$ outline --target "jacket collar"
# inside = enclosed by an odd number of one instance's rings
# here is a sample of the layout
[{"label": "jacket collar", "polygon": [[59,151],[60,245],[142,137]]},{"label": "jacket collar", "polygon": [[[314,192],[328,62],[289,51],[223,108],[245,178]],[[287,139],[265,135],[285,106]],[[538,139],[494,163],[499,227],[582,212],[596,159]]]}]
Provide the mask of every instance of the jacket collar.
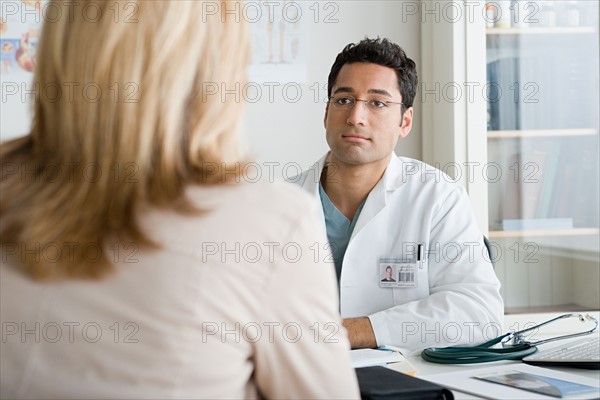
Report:
[{"label": "jacket collar", "polygon": [[325,155],[320,158],[317,162],[313,164],[307,172],[303,185],[306,190],[316,196],[320,200],[319,188],[320,178],[328,156],[329,156],[329,151]]},{"label": "jacket collar", "polygon": [[351,240],[374,218],[385,208],[389,201],[391,194],[405,182],[403,163],[393,152],[383,176],[380,180],[370,192],[351,236]]},{"label": "jacket collar", "polygon": [[[404,163],[393,153],[387,166],[383,176],[369,194],[352,234],[352,238],[362,230],[386,205],[388,201],[388,192],[392,192],[399,188],[405,181],[405,175],[407,171],[403,171],[408,168],[403,168]],[[320,201],[319,188],[319,183],[321,174],[325,165],[326,160],[329,154],[329,151],[311,167],[306,179],[310,181],[305,182],[305,188],[308,192],[313,193]]]},{"label": "jacket collar", "polygon": [[[393,191],[400,187],[405,182],[407,172],[410,172],[412,167],[409,163],[405,165],[398,157],[394,152],[381,180],[377,183],[376,187],[382,184],[386,191]],[[306,177],[307,181],[305,181],[304,186],[307,191],[316,195],[319,193],[318,186],[322,172],[330,152],[328,152],[311,166]]]},{"label": "jacket collar", "polygon": [[390,161],[382,178],[383,184],[386,191],[393,191],[399,188],[402,184],[406,182],[406,178],[405,173],[410,172],[412,167],[408,164],[405,163],[393,152]]}]

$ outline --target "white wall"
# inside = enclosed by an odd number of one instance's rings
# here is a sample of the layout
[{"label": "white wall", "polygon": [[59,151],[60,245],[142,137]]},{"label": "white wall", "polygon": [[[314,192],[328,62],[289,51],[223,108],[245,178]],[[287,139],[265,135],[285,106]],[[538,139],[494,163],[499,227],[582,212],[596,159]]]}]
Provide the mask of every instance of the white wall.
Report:
[{"label": "white wall", "polygon": [[[277,179],[286,174],[292,176],[296,168],[293,164],[286,172],[284,168],[287,163],[296,163],[305,169],[327,151],[323,121],[325,105],[327,77],[337,54],[349,43],[359,41],[367,35],[371,37],[386,37],[402,46],[420,70],[420,26],[418,18],[406,18],[406,23],[402,22],[402,1],[339,1],[334,3],[340,8],[331,16],[339,21],[337,23],[313,22],[309,23],[309,45],[306,82],[301,85],[302,95],[299,101],[293,104],[285,101],[283,93],[276,91],[272,102],[265,95],[258,102],[247,105],[245,123],[246,142],[252,158],[259,163],[270,162],[281,163],[274,171]],[[419,95],[415,101],[415,121],[412,133],[398,144],[397,153],[420,159],[422,151],[421,146]],[[320,87],[319,101],[315,101],[315,83]],[[333,13],[334,9],[329,7],[326,13]],[[327,2],[321,2],[321,11]],[[311,13],[309,18],[315,17]]]},{"label": "white wall", "polygon": [[[284,177],[283,165],[294,164],[287,171],[288,176],[293,176],[297,166],[304,168],[309,166],[327,150],[323,125],[327,79],[331,65],[339,52],[350,42],[357,42],[366,37],[386,37],[402,46],[420,69],[420,26],[418,17],[403,17],[403,5],[414,1],[362,1],[318,1],[302,2],[305,9],[301,21],[307,32],[306,79],[301,85],[302,94],[298,102],[292,103],[285,100],[282,93],[283,83],[274,90],[273,102],[265,92],[257,103],[247,103],[244,123],[245,143],[251,159],[260,163],[276,162],[281,164],[275,170],[275,179]],[[23,135],[28,131],[30,117],[28,106],[21,102],[13,101],[17,96],[12,96],[9,103],[2,103],[2,113],[1,139],[6,140]],[[421,111],[419,106],[420,96],[415,101],[415,120],[412,134],[398,143],[397,154],[421,158]],[[279,11],[284,3],[279,1],[279,7],[274,10]]]}]

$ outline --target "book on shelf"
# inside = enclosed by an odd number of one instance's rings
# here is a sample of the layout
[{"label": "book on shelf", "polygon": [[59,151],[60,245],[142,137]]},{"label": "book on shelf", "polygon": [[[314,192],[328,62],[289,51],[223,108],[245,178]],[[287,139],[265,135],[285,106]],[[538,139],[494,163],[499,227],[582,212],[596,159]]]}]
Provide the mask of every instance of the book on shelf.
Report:
[{"label": "book on shelf", "polygon": [[551,161],[551,154],[547,147],[541,146],[531,149],[521,145],[520,151],[512,154],[508,159],[507,175],[503,184],[501,210],[499,220],[533,219],[537,217],[546,217],[546,215],[541,216],[537,216],[540,205],[546,200],[541,196],[545,195],[545,190],[551,190],[552,183],[546,173],[546,167]]},{"label": "book on shelf", "polygon": [[600,211],[598,207],[599,199],[599,183],[598,176],[599,170],[598,143],[599,137],[588,138],[589,142],[577,145],[577,151],[574,155],[575,161],[571,160],[567,161],[573,163],[576,167],[575,178],[573,182],[574,189],[571,193],[570,213],[574,220],[575,226],[599,226],[599,215]]},{"label": "book on shelf", "polygon": [[543,178],[540,189],[541,191],[538,205],[535,216],[538,218],[546,218],[550,217],[550,208],[552,200],[558,192],[558,187],[560,183],[557,178],[560,160],[560,142],[554,141],[549,152],[548,161],[541,170]]},{"label": "book on shelf", "polygon": [[551,95],[552,87],[546,87],[545,81],[546,67],[542,64],[546,61],[532,56],[524,56],[520,61],[520,67],[519,76],[521,83],[519,87],[520,93],[518,108],[519,108],[519,129],[528,130],[542,129],[549,126],[545,126],[548,119],[553,118],[552,111],[546,104],[546,97]]},{"label": "book on shelf", "polygon": [[[502,194],[500,208],[500,213],[499,220],[510,219],[519,219],[522,215],[522,198],[521,185],[518,179],[514,179],[508,174],[504,186],[504,190],[502,190]],[[521,153],[514,153],[509,158],[509,166],[520,165],[521,159]]]},{"label": "book on shelf", "polygon": [[561,164],[559,172],[560,174],[561,184],[559,189],[555,196],[552,211],[552,215],[558,218],[572,216],[573,197],[573,193],[576,193],[575,188],[576,188],[575,184],[578,173],[579,166],[570,162],[566,162]]},{"label": "book on shelf", "polygon": [[542,218],[547,215],[537,215],[541,207],[547,199],[546,196],[552,185],[552,179],[547,173],[548,168],[556,162],[553,158],[555,154],[551,152],[544,146],[540,146],[529,151],[522,157],[521,164],[521,170],[523,173],[521,180],[522,192],[522,211],[521,218],[525,219]]},{"label": "book on shelf", "polygon": [[590,206],[598,203],[599,192],[598,171],[598,143],[600,139],[595,135],[574,140],[569,137],[560,139],[554,138],[524,140],[510,146],[504,146],[508,151],[498,150],[496,156],[504,158],[506,163],[502,166],[507,172],[502,181],[490,186],[491,194],[499,199],[497,215],[490,214],[491,225],[503,230],[524,229],[569,229],[575,227],[596,227],[600,225],[598,208]]},{"label": "book on shelf", "polygon": [[510,57],[512,58],[501,58],[487,64],[488,98],[488,111],[489,117],[488,130],[513,130],[518,129],[519,108],[518,107],[518,79],[518,58]]}]

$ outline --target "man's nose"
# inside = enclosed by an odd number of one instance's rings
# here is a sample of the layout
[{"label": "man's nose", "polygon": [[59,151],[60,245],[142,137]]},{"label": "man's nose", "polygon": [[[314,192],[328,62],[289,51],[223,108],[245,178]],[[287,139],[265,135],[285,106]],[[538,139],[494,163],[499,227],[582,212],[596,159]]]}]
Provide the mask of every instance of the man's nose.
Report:
[{"label": "man's nose", "polygon": [[356,102],[350,110],[348,115],[347,122],[350,125],[363,125],[366,123],[369,112],[364,101],[358,100]]}]

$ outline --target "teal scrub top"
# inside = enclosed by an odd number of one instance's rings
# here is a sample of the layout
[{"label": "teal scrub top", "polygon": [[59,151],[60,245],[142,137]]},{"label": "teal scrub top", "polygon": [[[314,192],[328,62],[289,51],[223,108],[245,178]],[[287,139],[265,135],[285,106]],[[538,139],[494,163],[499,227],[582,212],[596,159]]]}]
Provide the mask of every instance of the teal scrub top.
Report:
[{"label": "teal scrub top", "polygon": [[352,221],[351,221],[337,209],[325,192],[321,183],[319,183],[319,191],[325,219],[327,235],[329,243],[331,247],[338,281],[339,284],[344,256],[354,228],[359,217],[365,202],[363,201],[359,207]]}]

